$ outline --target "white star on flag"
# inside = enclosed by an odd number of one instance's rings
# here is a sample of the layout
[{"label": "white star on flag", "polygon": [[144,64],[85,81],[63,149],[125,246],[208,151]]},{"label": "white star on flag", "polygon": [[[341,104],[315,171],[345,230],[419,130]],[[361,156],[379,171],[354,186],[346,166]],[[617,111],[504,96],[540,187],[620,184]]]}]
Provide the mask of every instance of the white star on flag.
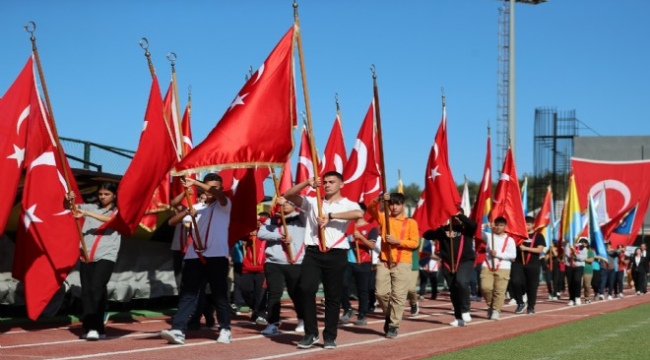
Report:
[{"label": "white star on flag", "polygon": [[439,166],[434,167],[436,168],[431,169],[430,175],[429,178],[431,178],[434,182],[436,177],[442,175],[438,172],[438,168]]},{"label": "white star on flag", "polygon": [[26,230],[29,230],[29,226],[30,226],[32,222],[43,222],[42,220],[35,215],[35,213],[36,203],[29,208],[25,211],[24,219],[23,220],[25,227]]},{"label": "white star on flag", "polygon": [[14,144],[13,146],[14,148],[14,153],[8,156],[7,159],[15,159],[17,162],[17,167],[20,168],[24,160],[25,150],[20,148]]},{"label": "white star on flag", "polygon": [[232,110],[235,106],[240,105],[244,105],[243,99],[249,94],[247,92],[246,94],[239,96],[241,95],[237,95],[237,96],[230,105],[228,111]]}]

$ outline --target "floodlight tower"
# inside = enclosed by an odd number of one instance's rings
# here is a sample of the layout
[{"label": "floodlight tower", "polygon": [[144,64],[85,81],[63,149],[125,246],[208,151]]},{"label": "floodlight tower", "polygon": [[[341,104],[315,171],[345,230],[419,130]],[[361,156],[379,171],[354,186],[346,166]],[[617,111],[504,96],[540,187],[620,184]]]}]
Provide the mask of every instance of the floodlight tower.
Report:
[{"label": "floodlight tower", "polygon": [[520,3],[532,5],[536,5],[547,1],[548,0],[497,0],[503,2],[503,7],[500,8],[499,21],[498,68],[498,76],[497,123],[497,165],[502,163],[509,145],[512,147],[514,157],[516,146],[516,123],[515,100],[515,3]]}]

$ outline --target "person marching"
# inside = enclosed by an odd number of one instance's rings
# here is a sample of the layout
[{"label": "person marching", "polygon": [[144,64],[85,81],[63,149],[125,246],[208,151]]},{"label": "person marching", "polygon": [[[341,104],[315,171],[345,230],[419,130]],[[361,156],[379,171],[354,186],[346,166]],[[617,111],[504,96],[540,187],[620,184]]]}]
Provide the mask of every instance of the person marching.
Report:
[{"label": "person marching", "polygon": [[[367,321],[366,316],[368,312],[369,298],[369,291],[374,291],[374,288],[369,289],[372,260],[372,250],[374,249],[378,234],[376,223],[369,223],[362,217],[356,221],[353,235],[348,236],[351,247],[348,254],[348,264],[344,279],[344,286],[342,300],[342,306],[344,313],[340,319],[342,323],[348,323],[353,313],[350,301],[349,286],[352,280],[356,279],[356,287],[358,295],[358,311],[357,320],[353,323],[356,325],[366,325]],[[360,208],[365,212],[366,208],[365,204],[359,203]]]},{"label": "person marching", "polygon": [[451,223],[440,227],[434,231],[429,230],[423,234],[425,238],[436,241],[436,254],[441,260],[443,266],[447,268],[451,301],[453,305],[455,320],[450,323],[451,326],[463,326],[472,321],[470,313],[470,282],[474,266],[475,257],[473,237],[477,226],[475,222],[460,211],[452,216]]},{"label": "person marching", "polygon": [[589,242],[588,238],[581,237],[575,247],[568,243],[566,244],[564,253],[565,255],[565,264],[569,293],[569,306],[574,306],[581,305],[581,287],[585,261],[587,257],[587,251],[586,246]]},{"label": "person marching", "polygon": [[389,202],[389,207],[383,211],[389,211],[388,222],[390,233],[386,234],[386,220],[384,212],[379,212],[379,197],[371,201],[368,206],[368,212],[380,225],[383,244],[381,251],[381,263],[377,265],[376,284],[376,297],[383,311],[385,318],[384,330],[386,338],[397,338],[398,330],[403,313],[409,287],[411,283],[412,263],[412,251],[418,247],[419,241],[418,222],[405,216],[404,211],[405,196],[400,193],[383,194],[383,200]]},{"label": "person marching", "polygon": [[[346,232],[349,222],[363,217],[363,213],[358,204],[342,196],[343,176],[335,171],[325,172],[322,178],[311,178],[296,185],[284,193],[284,197],[305,212],[307,219],[305,241],[306,251],[301,267],[301,276],[299,286],[302,292],[302,300],[304,315],[305,335],[299,342],[297,346],[304,349],[310,348],[319,341],[316,307],[316,294],[321,280],[323,284],[325,299],[325,328],[323,332],[325,350],[336,348],[336,341],[343,286],[343,278],[347,264],[347,253],[349,249]],[[321,209],[323,216],[319,217],[317,199],[298,195],[300,191],[308,186],[319,187],[322,182],[325,194]]]},{"label": "person marching", "polygon": [[501,311],[505,297],[505,293],[510,277],[511,261],[516,258],[516,243],[514,239],[505,232],[507,221],[504,217],[497,217],[494,221],[494,225],[491,233],[483,232],[482,237],[486,246],[486,259],[483,265],[481,273],[481,289],[486,301],[488,308],[487,314],[489,319],[494,320],[499,320]]},{"label": "person marching", "polygon": [[[104,314],[108,297],[107,286],[115,265],[121,243],[121,237],[120,233],[104,226],[116,213],[117,191],[117,184],[110,182],[103,182],[96,191],[99,204],[78,204],[73,210],[73,215],[77,218],[85,217],[82,231],[85,242],[90,249],[88,262],[80,262],[80,274],[82,306],[83,315],[82,324],[83,333],[80,337],[92,342],[101,338],[105,338]],[[69,192],[65,197],[65,208],[69,208],[74,201],[76,196],[74,192]]]},{"label": "person marching", "polygon": [[[294,204],[279,196],[275,202],[281,207],[285,215],[286,234],[279,214],[267,225],[261,226],[257,233],[258,238],[266,241],[266,261],[264,268],[268,292],[268,325],[261,333],[266,336],[279,335],[281,300],[285,286],[296,311],[298,322],[295,331],[300,333],[304,332],[304,314],[302,305],[299,300],[301,296],[299,287],[300,269],[304,256],[305,249],[304,244],[306,217],[305,212],[298,212]],[[291,251],[286,251],[286,247],[290,247]]]},{"label": "person marching", "polygon": [[517,303],[516,314],[522,314],[526,305],[524,302],[524,293],[527,297],[527,314],[534,314],[541,270],[540,255],[544,250],[545,246],[545,239],[543,235],[535,231],[534,226],[535,219],[530,216],[526,216],[525,220],[528,233],[528,239],[524,240],[519,247],[515,260],[512,264],[511,273],[511,279],[513,296]]},{"label": "person marching", "polygon": [[[217,342],[222,343],[230,343],[232,338],[230,327],[230,307],[228,301],[228,283],[229,260],[228,230],[232,205],[231,201],[225,196],[222,190],[222,179],[218,174],[210,173],[205,176],[202,182],[190,178],[180,179],[184,187],[196,186],[207,193],[206,207],[191,214],[198,216],[197,224],[202,245],[199,247],[197,238],[189,245],[185,257],[182,273],[182,281],[177,312],[173,319],[171,330],[163,330],[159,335],[171,344],[185,344],[185,332],[189,321],[197,306],[197,301],[202,289],[209,283],[215,303],[220,332]],[[187,209],[170,219],[170,224],[180,223],[185,215],[190,214],[191,210]]]}]

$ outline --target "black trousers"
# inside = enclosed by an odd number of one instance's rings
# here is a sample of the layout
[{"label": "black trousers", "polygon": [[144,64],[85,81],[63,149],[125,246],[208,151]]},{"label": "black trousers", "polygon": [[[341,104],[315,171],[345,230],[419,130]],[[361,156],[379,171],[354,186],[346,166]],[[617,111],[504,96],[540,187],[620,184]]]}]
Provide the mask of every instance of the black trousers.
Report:
[{"label": "black trousers", "polygon": [[80,277],[82,300],[82,308],[83,314],[82,327],[84,331],[95,330],[100,334],[105,334],[105,329],[103,319],[107,301],[107,286],[115,266],[115,262],[107,260],[97,260],[99,261],[88,263],[80,262]]},{"label": "black trousers", "polygon": [[240,278],[239,288],[246,304],[250,308],[253,320],[258,317],[262,317],[266,318],[266,314],[264,314],[264,310],[265,306],[264,299],[265,290],[263,286],[265,279],[265,274],[261,272],[257,273],[243,273]]},{"label": "black trousers", "polygon": [[281,300],[285,286],[294,306],[298,319],[304,319],[303,305],[300,303],[301,295],[299,285],[301,266],[300,264],[283,264],[265,263],[265,272],[268,294],[268,315],[267,319],[269,324],[278,324],[280,320]]},{"label": "black trousers", "polygon": [[539,284],[539,278],[541,269],[538,263],[524,265],[520,263],[512,263],[511,270],[511,279],[513,295],[518,304],[524,304],[523,298],[523,294],[527,294],[528,308],[533,309],[535,308],[537,296],[537,291]]},{"label": "black trousers", "polygon": [[218,323],[222,329],[230,329],[230,308],[228,300],[228,287],[227,287],[229,267],[228,258],[224,257],[205,257],[205,264],[198,259],[188,259],[184,261],[182,273],[182,283],[177,312],[172,321],[172,329],[176,329],[185,332],[189,321],[197,307],[201,289],[205,289],[207,283],[210,284],[211,293],[215,303]]},{"label": "black trousers", "polygon": [[470,313],[470,303],[469,299],[470,291],[470,281],[474,267],[474,261],[466,261],[460,263],[456,272],[453,273],[448,271],[449,287],[451,300],[454,307],[454,314],[456,319],[462,319],[462,313]]},{"label": "black trousers", "polygon": [[370,280],[371,264],[370,262],[358,264],[348,262],[347,269],[346,267],[343,283],[343,293],[341,303],[344,311],[352,309],[350,302],[350,285],[354,279],[358,297],[358,311],[360,316],[368,314],[369,290],[370,292],[369,284]]},{"label": "black trousers", "polygon": [[300,289],[302,293],[305,328],[305,335],[318,335],[318,330],[316,304],[316,294],[321,280],[323,284],[325,299],[325,328],[322,335],[326,340],[336,340],[340,306],[343,289],[343,278],[347,264],[347,249],[331,249],[325,253],[321,252],[317,246],[308,246],[301,267]]},{"label": "black trousers", "polygon": [[566,266],[566,275],[568,283],[569,293],[569,300],[576,301],[574,300],[580,299],[581,295],[581,285],[584,269],[585,268],[581,266],[577,267]]},{"label": "black trousers", "polygon": [[639,270],[633,272],[633,277],[635,289],[635,291],[643,293],[647,293],[647,275],[643,269],[637,269]]},{"label": "black trousers", "polygon": [[[420,269],[419,276],[420,274],[419,286],[419,290],[418,294],[422,296],[426,295],[426,286],[428,282],[431,286],[431,298],[434,299],[437,297],[437,292],[438,280],[437,282],[438,273],[437,271],[433,272],[425,271]],[[470,282],[471,284],[471,279]]]},{"label": "black trousers", "polygon": [[371,270],[369,276],[369,286],[368,307],[370,309],[374,309],[375,308],[376,298],[375,292],[376,282],[376,265],[371,265]]},{"label": "black trousers", "polygon": [[541,262],[542,270],[546,285],[548,294],[552,296],[556,296],[554,289],[553,277],[552,270],[549,266],[548,261],[544,259],[541,259]]}]

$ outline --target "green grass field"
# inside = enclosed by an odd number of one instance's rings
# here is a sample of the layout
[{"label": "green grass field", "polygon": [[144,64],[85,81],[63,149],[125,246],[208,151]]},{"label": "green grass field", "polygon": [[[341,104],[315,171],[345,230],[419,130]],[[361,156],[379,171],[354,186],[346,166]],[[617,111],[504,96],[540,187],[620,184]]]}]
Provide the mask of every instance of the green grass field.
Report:
[{"label": "green grass field", "polygon": [[[650,311],[650,304],[645,304],[636,307],[603,315],[594,316],[589,318],[549,329],[450,353],[429,358],[439,360],[452,359],[456,360],[463,359],[481,360],[500,359],[570,359],[574,360],[591,359],[650,359]],[[485,330],[498,331],[498,327]]]}]

